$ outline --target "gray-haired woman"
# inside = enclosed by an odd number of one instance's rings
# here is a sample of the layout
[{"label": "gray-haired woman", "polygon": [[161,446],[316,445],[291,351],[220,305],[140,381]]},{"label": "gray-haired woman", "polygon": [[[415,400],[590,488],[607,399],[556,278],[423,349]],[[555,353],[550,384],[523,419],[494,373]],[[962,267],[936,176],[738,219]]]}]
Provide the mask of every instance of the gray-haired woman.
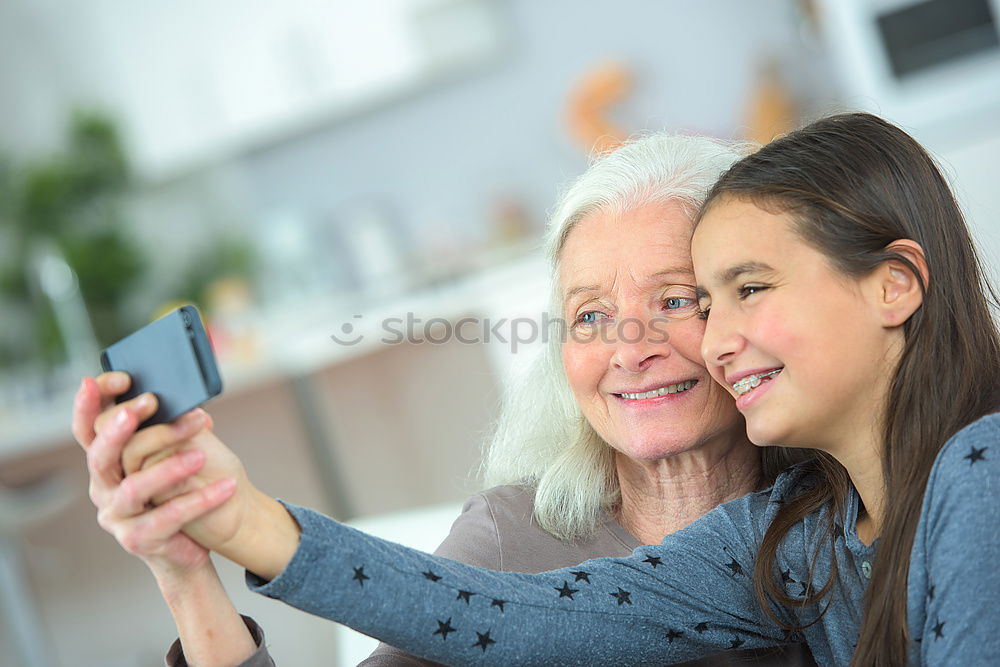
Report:
[{"label": "gray-haired woman", "polygon": [[[718,175],[755,146],[700,137],[659,133],[635,140],[601,157],[565,191],[550,220],[544,245],[554,273],[549,313],[559,316],[540,356],[509,389],[484,462],[485,480],[493,487],[470,499],[437,554],[491,569],[534,573],[570,566],[599,556],[625,556],[643,544],[656,543],[719,504],[765,485],[784,464],[767,448],[762,469],[757,448],[749,448],[744,427],[727,395],[707,379],[699,351],[702,325],[693,314],[685,276],[691,220]],[[741,664],[813,664],[806,649],[798,647],[737,653],[691,664],[726,664],[728,658]],[[431,664],[383,644],[362,665],[366,667]],[[594,322],[596,336],[573,326],[582,314]],[[657,397],[622,398],[655,390]],[[681,269],[674,275],[661,275],[665,269]],[[653,302],[654,312],[647,311],[643,301]],[[616,318],[611,327],[596,322]],[[629,273],[637,285],[622,282]]]},{"label": "gray-haired woman", "polygon": [[[700,137],[656,134],[629,143],[596,161],[564,194],[550,222],[546,244],[553,271],[552,316],[559,314],[543,354],[509,392],[485,462],[486,480],[495,487],[471,499],[437,553],[494,570],[545,572],[602,556],[624,556],[683,527],[717,505],[766,486],[785,464],[749,444],[743,423],[729,395],[708,376],[700,352],[704,323],[699,319],[689,247],[694,217],[716,177],[753,147]],[[93,475],[103,526],[151,566],[176,618],[186,659],[270,664],[258,632],[251,642],[215,578],[204,574],[211,561],[178,569],[164,550],[184,522],[140,521],[144,506],[122,502],[121,475]],[[92,471],[113,468],[130,430],[101,429],[94,446],[94,424],[100,410],[123,410],[109,405],[119,391],[107,376],[85,382],[74,416],[76,438],[89,450]],[[194,416],[188,432],[147,429],[133,437],[128,451],[145,452],[188,437],[204,425]],[[729,658],[781,664],[813,664],[807,651],[794,647],[750,655],[731,654],[703,664],[722,664]],[[216,479],[209,470],[168,469],[142,471],[147,499],[180,475]],[[427,664],[385,646],[366,661],[365,665]],[[197,506],[202,512],[224,503],[232,491],[212,486]],[[148,407],[126,404],[127,420],[141,420]],[[233,652],[219,656],[220,637],[232,637]],[[204,623],[215,623],[219,631],[206,636]],[[184,664],[180,650],[174,649],[175,664]],[[192,603],[177,603],[179,590]],[[560,595],[573,596],[572,581]],[[195,439],[212,438],[204,429]]]}]

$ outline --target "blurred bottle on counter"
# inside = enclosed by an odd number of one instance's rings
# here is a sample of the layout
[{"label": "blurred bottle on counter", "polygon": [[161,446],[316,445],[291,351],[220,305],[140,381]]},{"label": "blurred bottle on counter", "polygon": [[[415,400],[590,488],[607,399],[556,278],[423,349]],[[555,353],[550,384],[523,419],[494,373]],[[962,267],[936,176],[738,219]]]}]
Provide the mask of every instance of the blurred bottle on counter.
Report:
[{"label": "blurred bottle on counter", "polygon": [[344,240],[359,291],[367,299],[385,299],[404,293],[413,287],[413,275],[410,251],[401,226],[395,222],[386,205],[377,201],[365,201],[346,206],[337,213],[338,228]]}]

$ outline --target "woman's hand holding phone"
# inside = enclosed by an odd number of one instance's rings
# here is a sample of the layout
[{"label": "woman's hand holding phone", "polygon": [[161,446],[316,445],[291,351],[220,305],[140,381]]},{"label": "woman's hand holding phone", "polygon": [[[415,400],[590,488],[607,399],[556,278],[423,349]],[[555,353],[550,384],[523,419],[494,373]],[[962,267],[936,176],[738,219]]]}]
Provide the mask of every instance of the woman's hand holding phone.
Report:
[{"label": "woman's hand holding phone", "polygon": [[[220,478],[210,485],[203,484],[193,492],[192,477],[204,468],[207,459],[204,453],[195,448],[183,446],[191,437],[210,426],[210,420],[203,411],[194,411],[171,423],[136,431],[137,426],[156,410],[155,396],[143,395],[121,404],[114,404],[115,398],[129,389],[130,378],[124,373],[106,373],[95,378],[85,378],[76,398],[73,419],[73,435],[86,452],[90,479],[90,496],[98,510],[98,522],[128,551],[141,558],[159,576],[175,572],[181,575],[208,562],[208,550],[181,532],[184,525],[210,512],[226,502],[236,492],[232,479]],[[145,470],[128,475],[123,465],[123,451],[134,446],[137,451],[173,452]],[[151,509],[153,498],[171,497],[173,501]],[[176,495],[184,487],[189,493]]]},{"label": "woman's hand holding phone", "polygon": [[128,389],[128,375],[107,372],[96,379],[85,379],[74,409],[74,434],[87,451],[91,476],[91,496],[98,508],[101,525],[115,536],[126,550],[163,567],[182,566],[193,560],[194,545],[214,550],[265,578],[272,578],[281,572],[297,548],[299,529],[293,518],[274,500],[252,486],[239,459],[212,433],[206,412],[197,409],[168,424],[159,424],[136,431],[137,426],[156,411],[155,397],[145,394],[115,406],[114,398]]}]

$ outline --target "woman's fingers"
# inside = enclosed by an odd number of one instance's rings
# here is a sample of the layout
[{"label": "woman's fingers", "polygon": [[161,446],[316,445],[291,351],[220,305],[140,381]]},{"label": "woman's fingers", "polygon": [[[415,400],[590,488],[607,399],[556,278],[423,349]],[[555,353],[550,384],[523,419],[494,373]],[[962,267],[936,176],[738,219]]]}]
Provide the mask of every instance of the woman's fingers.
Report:
[{"label": "woman's fingers", "polygon": [[204,487],[174,498],[160,506],[139,515],[130,520],[115,520],[102,517],[102,526],[114,534],[123,547],[128,551],[137,555],[149,555],[164,547],[188,523],[196,520],[216,509],[231,498],[236,489],[236,481],[231,478],[224,478]]},{"label": "woman's fingers", "polygon": [[142,430],[128,443],[121,455],[121,463],[124,475],[130,475],[141,469],[148,468],[176,452],[175,445],[183,442],[198,432],[206,423],[207,413],[200,409],[196,409],[183,415],[170,424],[160,424]]},{"label": "woman's fingers", "polygon": [[139,418],[139,424],[154,414],[158,408],[158,400],[155,394],[147,392],[121,403],[107,405],[103,412],[99,414],[94,423],[94,429],[98,436],[111,419],[115,419],[119,410],[124,409],[129,410]]},{"label": "woman's fingers", "polygon": [[128,476],[120,483],[114,500],[109,506],[110,511],[119,516],[134,516],[144,512],[153,498],[164,493],[200,470],[205,461],[205,454],[199,450],[189,450],[172,456],[155,466]]},{"label": "woman's fingers", "polygon": [[90,446],[96,435],[95,425],[99,417],[114,401],[115,397],[127,391],[131,383],[130,377],[126,373],[120,372],[110,372],[101,374],[95,378],[84,378],[75,398],[72,425],[72,432],[79,444],[85,448]]},{"label": "woman's fingers", "polygon": [[107,487],[116,486],[124,476],[121,465],[121,453],[125,445],[135,434],[139,424],[156,411],[156,398],[151,394],[144,394],[136,398],[106,410],[100,417],[96,436],[88,447],[87,454],[88,467],[91,475],[92,496],[95,489],[95,484]]}]

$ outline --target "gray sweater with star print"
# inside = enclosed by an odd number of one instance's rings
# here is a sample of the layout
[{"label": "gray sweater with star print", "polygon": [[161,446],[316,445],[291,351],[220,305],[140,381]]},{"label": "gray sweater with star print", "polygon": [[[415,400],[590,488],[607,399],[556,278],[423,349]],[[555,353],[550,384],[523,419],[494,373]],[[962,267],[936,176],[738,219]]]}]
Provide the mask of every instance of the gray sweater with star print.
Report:
[{"label": "gray sweater with star print", "polygon": [[[628,558],[604,558],[538,575],[489,571],[408,549],[366,535],[307,509],[287,506],[302,528],[300,547],[284,572],[269,583],[248,575],[250,588],[306,611],[340,622],[415,654],[449,664],[640,665],[668,664],[728,649],[771,646],[789,641],[788,635],[763,612],[752,590],[753,557],[780,504],[813,480],[798,466],[780,475],[772,488],[726,503],[655,546],[640,547]],[[1000,665],[1000,635],[995,615],[1000,595],[1000,432],[1000,415],[990,415],[961,430],[941,449],[929,479],[911,557],[908,594],[908,613],[914,664]],[[865,546],[855,532],[859,496],[851,492],[844,516],[834,518],[843,528],[832,553],[821,548],[810,578],[809,564],[830,509],[820,510],[793,527],[779,549],[777,564],[788,593],[801,597],[810,585],[823,586],[835,557],[840,574],[825,615],[800,633],[820,665],[848,665],[858,633],[864,593],[877,545]],[[775,608],[784,622],[799,625],[815,621],[820,609],[808,606],[796,611]]]}]

